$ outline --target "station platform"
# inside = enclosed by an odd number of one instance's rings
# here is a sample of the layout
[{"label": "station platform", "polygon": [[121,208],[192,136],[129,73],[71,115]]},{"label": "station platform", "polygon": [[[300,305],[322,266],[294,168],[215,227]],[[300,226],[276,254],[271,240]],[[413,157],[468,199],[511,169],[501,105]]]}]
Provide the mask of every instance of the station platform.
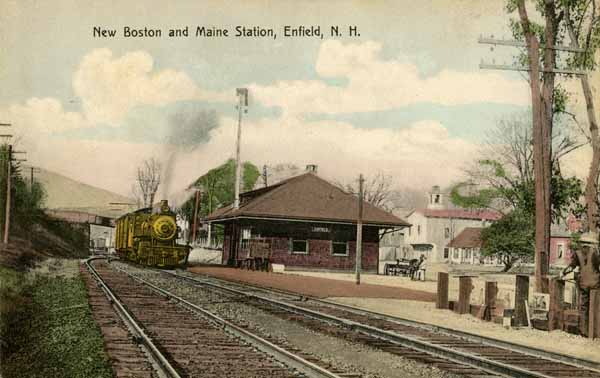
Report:
[{"label": "station platform", "polygon": [[223,267],[212,267],[200,266],[187,268],[189,272],[208,275],[227,280],[298,293],[298,294],[320,298],[341,297],[368,298],[379,298],[396,299],[429,302],[435,302],[436,297],[434,293],[406,288],[361,283],[357,285],[353,282],[316,277],[247,270]]}]

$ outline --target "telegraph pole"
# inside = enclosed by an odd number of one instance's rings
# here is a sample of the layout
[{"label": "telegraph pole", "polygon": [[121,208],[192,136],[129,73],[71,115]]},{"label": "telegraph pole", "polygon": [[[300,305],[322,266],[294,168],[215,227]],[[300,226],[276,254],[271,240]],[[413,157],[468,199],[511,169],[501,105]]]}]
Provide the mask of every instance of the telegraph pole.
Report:
[{"label": "telegraph pole", "polygon": [[234,209],[239,209],[239,202],[241,175],[240,147],[241,138],[242,116],[243,113],[247,113],[248,101],[248,88],[236,88],[236,94],[238,97],[238,103],[237,107],[238,111],[238,126],[237,131],[236,154],[236,167],[235,188]]},{"label": "telegraph pole", "polygon": [[[552,111],[551,107],[553,83],[555,74],[574,75],[587,75],[585,71],[565,69],[560,69],[554,66],[555,60],[552,56],[552,51],[580,52],[584,50],[571,46],[564,46],[554,45],[551,40],[548,45],[540,45],[538,40],[530,28],[528,20],[522,21],[526,42],[519,41],[480,37],[478,42],[484,44],[521,47],[527,47],[529,62],[528,66],[501,65],[481,63],[479,68],[486,69],[523,71],[529,72],[532,103],[532,122],[535,198],[535,271],[536,291],[545,293],[549,291],[547,279],[549,271],[550,234],[551,222],[551,203],[550,199],[551,189],[551,143]],[[520,7],[521,16],[522,20],[527,18],[524,7]],[[540,63],[540,47],[544,49],[544,57],[543,64]]]},{"label": "telegraph pole", "polygon": [[32,197],[34,193],[34,173],[39,173],[41,172],[39,169],[32,166],[30,168],[30,189]]},{"label": "telegraph pole", "polygon": [[211,222],[207,222],[207,241],[209,249],[211,246],[212,248],[212,241],[211,226]]},{"label": "telegraph pole", "polygon": [[267,165],[263,165],[263,169],[262,176],[264,187],[267,187],[268,185],[267,167]]},{"label": "telegraph pole", "polygon": [[[7,191],[5,209],[5,219],[3,239],[4,244],[6,245],[8,241],[8,229],[9,225],[10,205],[10,189],[11,187],[10,182],[10,178],[12,173],[10,167],[11,169],[11,163],[12,147],[9,140],[12,136],[11,134],[0,134],[0,138],[6,138],[7,142],[2,144],[7,144],[7,153],[6,160],[7,166],[6,170],[7,174]],[[13,125],[9,123],[0,123],[0,127],[10,127]]]},{"label": "telegraph pole", "polygon": [[7,187],[5,213],[4,235],[3,240],[4,245],[8,244],[9,231],[10,223],[11,186],[11,179],[12,171],[11,173],[12,150],[12,145],[9,143],[7,153]]},{"label": "telegraph pole", "polygon": [[362,226],[363,210],[363,185],[364,179],[362,174],[360,174],[359,179],[359,185],[358,208],[357,230],[356,239],[356,251],[355,272],[356,284],[360,286],[360,277],[362,266],[362,232],[363,224]]},{"label": "telegraph pole", "polygon": [[197,222],[198,216],[199,206],[201,195],[200,191],[201,190],[197,189],[195,195],[194,219],[193,222],[192,239],[192,243],[195,243],[196,241]]}]

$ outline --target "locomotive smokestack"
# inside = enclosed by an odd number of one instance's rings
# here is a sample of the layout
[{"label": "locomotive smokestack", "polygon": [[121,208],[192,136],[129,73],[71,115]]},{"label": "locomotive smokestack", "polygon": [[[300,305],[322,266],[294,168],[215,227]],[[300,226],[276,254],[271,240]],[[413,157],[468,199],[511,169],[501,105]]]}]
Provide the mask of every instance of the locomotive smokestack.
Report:
[{"label": "locomotive smokestack", "polygon": [[159,204],[157,206],[153,207],[152,212],[156,214],[157,213],[168,213],[170,210],[168,202],[168,200],[161,200]]}]

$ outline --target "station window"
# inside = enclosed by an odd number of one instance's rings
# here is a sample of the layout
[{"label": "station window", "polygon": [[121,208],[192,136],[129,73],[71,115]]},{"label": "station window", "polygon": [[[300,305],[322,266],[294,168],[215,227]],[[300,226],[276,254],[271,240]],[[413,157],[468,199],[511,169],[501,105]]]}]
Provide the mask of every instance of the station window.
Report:
[{"label": "station window", "polygon": [[419,224],[417,227],[417,235],[420,235],[421,233],[421,227]]},{"label": "station window", "polygon": [[348,246],[346,242],[332,242],[332,254],[336,256],[348,256]]},{"label": "station window", "polygon": [[444,234],[446,239],[450,238],[450,228],[446,227],[444,230]]},{"label": "station window", "polygon": [[249,241],[251,238],[251,229],[249,228],[243,228],[241,231],[241,248],[243,249],[247,249],[249,245]]},{"label": "station window", "polygon": [[295,254],[308,254],[308,244],[307,240],[303,240],[291,239],[291,252]]},{"label": "station window", "polygon": [[444,249],[444,259],[447,259],[449,256],[449,248],[447,247],[445,248]]}]

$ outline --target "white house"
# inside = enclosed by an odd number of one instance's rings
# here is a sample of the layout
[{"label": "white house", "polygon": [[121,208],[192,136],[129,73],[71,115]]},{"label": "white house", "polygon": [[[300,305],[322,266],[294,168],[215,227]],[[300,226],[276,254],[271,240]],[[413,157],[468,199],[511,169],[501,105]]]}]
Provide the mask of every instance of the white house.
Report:
[{"label": "white house", "polygon": [[404,231],[404,239],[405,245],[409,246],[412,252],[412,257],[417,257],[424,254],[430,262],[448,262],[450,258],[448,243],[467,227],[486,227],[492,222],[500,218],[501,214],[487,210],[474,210],[459,208],[449,208],[447,194],[440,192],[439,187],[434,186],[428,196],[428,206],[424,209],[417,209],[405,218],[412,226]]},{"label": "white house", "polygon": [[448,243],[447,247],[449,248],[449,262],[455,264],[496,264],[496,257],[482,257],[480,252],[482,247],[481,234],[483,228],[477,227],[467,227]]}]

